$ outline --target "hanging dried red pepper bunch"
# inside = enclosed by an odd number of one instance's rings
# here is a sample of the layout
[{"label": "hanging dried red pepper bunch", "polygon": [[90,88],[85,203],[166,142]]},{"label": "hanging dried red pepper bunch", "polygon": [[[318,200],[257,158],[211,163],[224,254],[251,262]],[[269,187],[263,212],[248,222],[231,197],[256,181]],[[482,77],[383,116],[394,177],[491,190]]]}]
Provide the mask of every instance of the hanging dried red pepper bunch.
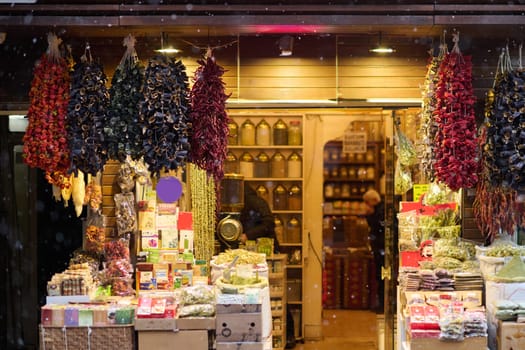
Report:
[{"label": "hanging dried red pepper bunch", "polygon": [[223,166],[227,151],[228,125],[229,118],[226,112],[226,101],[229,96],[225,92],[225,84],[222,79],[225,70],[219,65],[216,62],[209,50],[206,58],[198,61],[199,65],[195,73],[194,80],[194,84],[190,96],[192,109],[191,118],[192,116],[193,133],[191,141],[191,161],[204,170],[218,182],[223,178],[224,173]]},{"label": "hanging dried red pepper bunch", "polygon": [[140,103],[142,96],[142,87],[144,83],[144,67],[139,60],[135,48],[136,39],[129,34],[123,41],[123,45],[127,48],[125,53],[113,76],[110,91],[110,104],[108,112],[109,117],[108,122],[104,127],[105,137],[108,144],[108,156],[112,159],[117,159],[123,162],[128,154],[133,160],[138,160],[142,154],[142,131],[138,123],[138,118]]},{"label": "hanging dried red pepper bunch", "polygon": [[71,171],[80,170],[87,174],[96,175],[104,166],[108,158],[106,145],[103,132],[104,126],[107,122],[107,111],[109,103],[109,95],[106,85],[107,79],[101,64],[93,61],[90,50],[88,43],[80,62],[76,64],[72,76],[71,97],[69,102],[67,120],[67,132],[71,153]]},{"label": "hanging dried red pepper bunch", "polygon": [[29,94],[30,104],[27,115],[29,123],[23,139],[24,145],[23,152],[24,162],[31,167],[39,168],[46,172],[46,178],[50,183],[61,187],[65,184],[62,180],[65,176],[69,167],[69,149],[67,143],[65,121],[69,96],[70,81],[68,64],[66,60],[60,56],[59,47],[61,41],[56,35],[49,33],[48,38],[48,52],[44,54],[35,68],[34,75]]},{"label": "hanging dried red pepper bunch", "polygon": [[143,99],[140,106],[139,123],[143,131],[142,140],[144,151],[144,161],[148,166],[148,170],[157,175],[162,171],[175,170],[186,163],[190,148],[190,134],[191,130],[188,80],[183,63],[161,55],[157,55],[150,60],[146,69]]},{"label": "hanging dried red pepper bunch", "polygon": [[474,111],[475,98],[472,86],[472,65],[470,56],[463,56],[458,48],[459,33],[454,33],[454,47],[450,53],[445,56],[439,70],[439,81],[436,91],[436,107],[433,116],[438,128],[434,141],[434,167],[437,180],[444,183],[452,190],[456,191],[462,188],[471,188],[475,186],[478,180],[477,173],[478,169],[477,134]]}]

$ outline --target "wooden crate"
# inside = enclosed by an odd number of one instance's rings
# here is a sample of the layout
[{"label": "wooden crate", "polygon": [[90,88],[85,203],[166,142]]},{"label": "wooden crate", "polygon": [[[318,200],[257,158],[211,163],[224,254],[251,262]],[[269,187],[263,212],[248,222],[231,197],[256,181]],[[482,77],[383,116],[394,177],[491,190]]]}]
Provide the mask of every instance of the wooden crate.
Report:
[{"label": "wooden crate", "polygon": [[115,326],[95,327],[46,327],[40,326],[40,349],[51,350],[65,350],[69,349],[82,350],[96,349],[99,350],[111,350],[115,349],[124,350],[135,350],[135,331],[133,325],[124,325],[120,326],[116,325]]}]

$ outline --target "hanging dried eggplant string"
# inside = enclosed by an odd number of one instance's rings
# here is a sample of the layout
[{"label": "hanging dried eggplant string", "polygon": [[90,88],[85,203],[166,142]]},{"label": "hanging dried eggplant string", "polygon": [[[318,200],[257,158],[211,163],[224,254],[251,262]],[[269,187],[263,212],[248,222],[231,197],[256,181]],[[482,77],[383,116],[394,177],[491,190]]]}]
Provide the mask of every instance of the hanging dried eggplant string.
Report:
[{"label": "hanging dried eggplant string", "polygon": [[193,218],[194,238],[195,255],[196,259],[209,261],[214,253],[215,230],[216,216],[216,197],[215,182],[213,178],[209,176],[205,170],[193,164],[189,163],[188,168],[192,207]]},{"label": "hanging dried eggplant string", "polygon": [[[436,98],[435,93],[439,78],[438,71],[441,63],[444,57],[448,52],[448,48],[444,40],[444,34],[439,49],[439,53],[437,56],[431,56],[425,80],[422,91],[421,124],[418,134],[419,135],[418,146],[418,153],[420,161],[420,171],[428,182],[433,182],[435,177],[433,164],[434,160],[433,154],[434,140],[437,130],[437,126],[433,118],[433,114],[436,107]],[[432,49],[429,53],[432,55]]]},{"label": "hanging dried eggplant string", "polygon": [[437,180],[447,185],[451,190],[456,191],[462,188],[471,188],[475,186],[478,180],[477,175],[478,165],[477,140],[477,131],[474,112],[475,97],[473,93],[472,80],[472,68],[471,57],[462,55],[459,48],[459,31],[453,34],[454,46],[451,52],[445,56],[439,70],[439,81],[436,92],[437,103],[433,116],[438,126],[438,130],[434,139],[434,167]]},{"label": "hanging dried eggplant string", "polygon": [[71,172],[79,170],[87,174],[95,175],[102,169],[108,158],[103,131],[104,126],[107,122],[107,111],[109,103],[109,94],[106,87],[106,77],[101,64],[93,61],[89,44],[87,42],[84,54],[81,58],[81,62],[75,65],[72,77],[71,96],[68,107],[67,124],[68,137],[71,151]]},{"label": "hanging dried eggplant string", "polygon": [[108,122],[104,127],[105,134],[109,158],[118,160],[122,162],[129,156],[134,160],[138,160],[142,154],[142,148],[141,137],[142,131],[138,122],[139,109],[142,98],[142,87],[144,83],[144,67],[139,60],[135,48],[136,40],[132,35],[128,35],[123,41],[126,50],[121,60],[114,73],[110,90],[110,104],[108,112]]},{"label": "hanging dried eggplant string", "polygon": [[225,71],[224,68],[217,64],[215,58],[209,48],[206,57],[197,61],[199,66],[195,72],[194,79],[194,84],[190,94],[192,110],[191,116],[193,128],[191,156],[192,162],[207,171],[208,175],[213,177],[217,183],[222,179],[224,174],[223,165],[227,151],[228,124],[229,118],[226,112],[226,101],[229,96],[225,92],[225,84],[222,78]]},{"label": "hanging dried eggplant string", "polygon": [[156,55],[149,61],[145,74],[144,94],[140,105],[139,124],[143,131],[142,142],[145,162],[148,166],[148,170],[154,175],[159,175],[161,171],[175,170],[185,165],[190,149],[190,139],[192,127],[190,120],[189,87],[185,67],[181,61],[177,61],[162,55]]},{"label": "hanging dried eggplant string", "polygon": [[69,98],[70,82],[69,70],[67,61],[61,57],[59,47],[62,40],[50,32],[47,37],[48,43],[48,50],[42,57],[35,67],[34,74],[29,94],[30,104],[28,111],[28,126],[24,136],[23,159],[28,166],[42,169],[45,173],[48,182],[61,188],[70,185],[64,179],[68,178],[67,172],[69,167],[69,150],[67,144],[65,120]]}]

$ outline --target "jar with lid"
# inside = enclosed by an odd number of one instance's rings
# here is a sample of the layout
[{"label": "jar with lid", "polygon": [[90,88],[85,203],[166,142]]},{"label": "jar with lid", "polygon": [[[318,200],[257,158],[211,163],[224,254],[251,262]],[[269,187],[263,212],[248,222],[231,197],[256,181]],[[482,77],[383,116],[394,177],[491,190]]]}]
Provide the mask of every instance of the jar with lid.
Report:
[{"label": "jar with lid", "polygon": [[372,149],[368,149],[366,153],[365,158],[366,162],[374,162],[375,160],[374,150]]},{"label": "jar with lid", "polygon": [[368,166],[366,173],[367,179],[372,180],[376,179],[375,178],[375,168],[371,166],[369,168]]},{"label": "jar with lid", "polygon": [[294,121],[290,121],[290,125],[288,129],[288,145],[302,145],[302,133],[301,122],[298,120],[292,120]]},{"label": "jar with lid", "polygon": [[355,168],[353,167],[349,167],[348,170],[348,177],[351,179],[355,179],[357,176],[357,172]]},{"label": "jar with lid", "polygon": [[273,210],[287,210],[287,191],[285,187],[283,185],[279,184],[280,185],[277,185],[273,191]]},{"label": "jar with lid", "polygon": [[284,242],[285,229],[283,221],[279,215],[275,215],[274,218],[275,227],[275,231],[277,242],[281,242],[280,243]]},{"label": "jar with lid", "polygon": [[332,198],[334,195],[334,184],[330,183],[326,183],[324,187],[324,197],[327,198]]},{"label": "jar with lid", "polygon": [[269,177],[270,173],[270,160],[269,156],[265,153],[261,152],[256,156],[254,164],[254,177],[262,178],[266,178]]},{"label": "jar with lid", "polygon": [[357,178],[361,180],[363,180],[367,178],[367,171],[365,167],[359,167],[357,171]]},{"label": "jar with lid", "polygon": [[249,153],[248,152],[244,152],[241,156],[239,164],[240,169],[240,173],[246,178],[253,178],[254,176],[254,160],[253,156]]},{"label": "jar with lid", "polygon": [[281,119],[279,119],[273,126],[273,144],[276,145],[287,145],[288,143],[288,128],[285,122]]},{"label": "jar with lid", "polygon": [[238,126],[236,122],[232,119],[228,122],[228,137],[227,141],[228,145],[237,145],[238,143]]},{"label": "jar with lid", "polygon": [[226,156],[224,164],[224,173],[236,173],[236,174],[240,173],[239,161],[233,152],[229,151]]},{"label": "jar with lid", "polygon": [[351,194],[350,184],[346,183],[342,185],[341,190],[341,197],[348,198],[352,195]]},{"label": "jar with lid", "polygon": [[356,153],[355,156],[355,161],[358,162],[363,162],[365,159],[365,154],[363,153]]},{"label": "jar with lid", "polygon": [[261,184],[256,187],[256,192],[259,197],[263,199],[267,202],[269,201],[269,192],[267,188],[262,184]]},{"label": "jar with lid", "polygon": [[339,170],[339,176],[342,178],[347,178],[348,176],[348,169],[345,167],[341,167]]},{"label": "jar with lid", "polygon": [[293,178],[300,178],[302,175],[302,159],[300,155],[296,152],[293,152],[288,158],[288,167],[287,165],[288,173],[288,177]]},{"label": "jar with lid", "polygon": [[271,159],[271,177],[278,178],[282,178],[286,177],[286,159],[283,154],[278,151],[273,154],[273,155]]},{"label": "jar with lid", "polygon": [[271,128],[269,124],[263,119],[257,124],[256,129],[256,145],[263,146],[267,146],[271,145]]},{"label": "jar with lid", "polygon": [[335,184],[334,187],[333,191],[334,193],[334,197],[340,197],[341,195],[341,185],[339,184]]},{"label": "jar with lid", "polygon": [[291,210],[302,210],[302,191],[301,187],[297,184],[293,184],[290,188],[288,192],[288,209]]},{"label": "jar with lid", "polygon": [[296,217],[292,217],[288,220],[287,224],[287,228],[286,233],[287,233],[286,242],[289,243],[300,243],[301,239],[301,221]]},{"label": "jar with lid", "polygon": [[330,169],[326,167],[324,167],[323,170],[323,176],[326,180],[326,178],[330,177]]},{"label": "jar with lid", "polygon": [[331,169],[330,173],[330,177],[335,178],[337,178],[339,175],[338,168],[335,167]]},{"label": "jar with lid", "polygon": [[247,118],[241,126],[240,135],[240,144],[244,146],[251,146],[255,145],[255,126],[251,120]]}]

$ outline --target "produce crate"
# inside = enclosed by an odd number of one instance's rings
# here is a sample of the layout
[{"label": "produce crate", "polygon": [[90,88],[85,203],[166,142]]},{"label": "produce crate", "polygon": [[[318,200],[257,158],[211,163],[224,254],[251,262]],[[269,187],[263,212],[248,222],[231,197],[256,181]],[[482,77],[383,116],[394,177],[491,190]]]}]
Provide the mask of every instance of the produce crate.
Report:
[{"label": "produce crate", "polygon": [[115,349],[124,350],[131,350],[135,349],[135,331],[133,325],[124,325],[120,326],[116,325],[115,326],[93,327],[46,327],[40,326],[40,349],[45,350],[65,350],[69,349],[82,350],[88,350],[92,349],[101,350],[111,350]]}]

